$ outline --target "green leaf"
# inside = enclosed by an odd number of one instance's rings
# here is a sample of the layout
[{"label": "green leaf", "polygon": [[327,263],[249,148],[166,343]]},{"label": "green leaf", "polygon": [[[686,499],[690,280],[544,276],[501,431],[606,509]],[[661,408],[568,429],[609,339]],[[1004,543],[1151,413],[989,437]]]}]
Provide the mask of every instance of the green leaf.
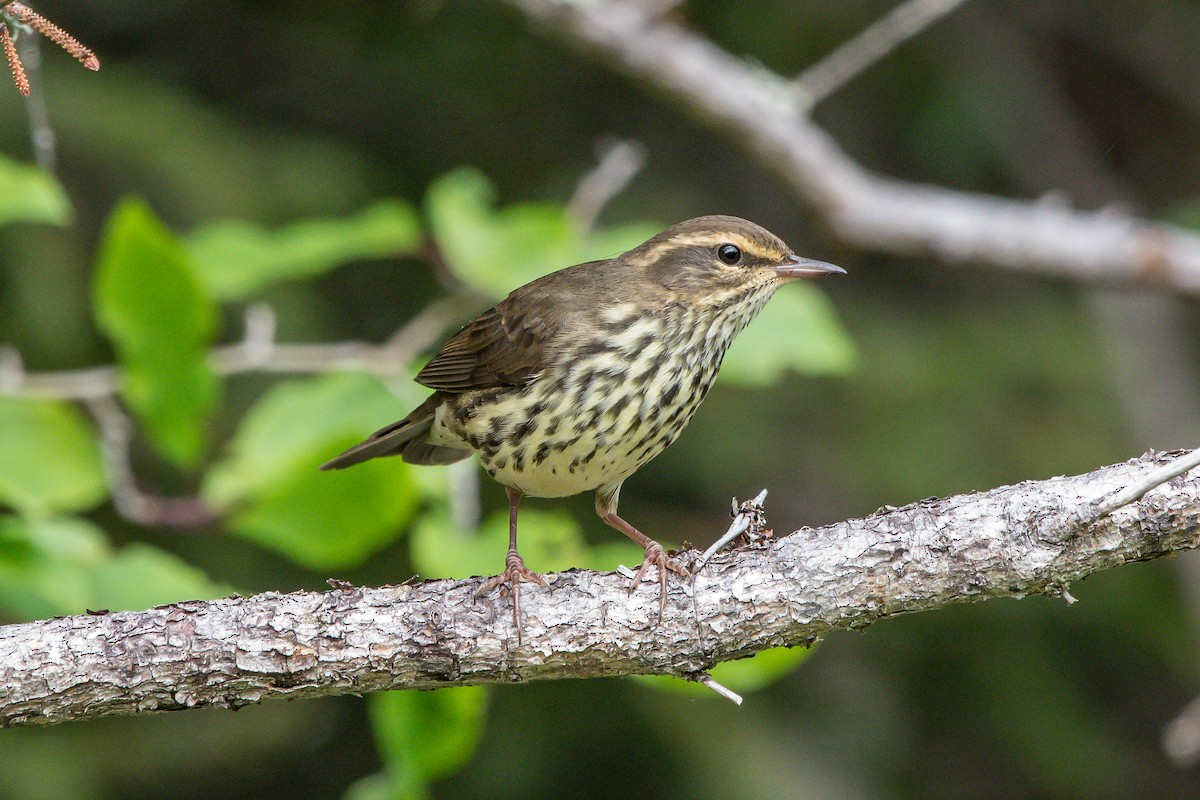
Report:
[{"label": "green leaf", "polygon": [[789,371],[812,375],[845,373],[853,368],[857,357],[853,342],[842,326],[826,296],[815,286],[798,282],[786,286],[779,290],[749,327],[739,335],[727,354],[720,373],[720,379],[745,386],[767,386],[776,382]]},{"label": "green leaf", "polygon": [[0,156],[0,225],[16,222],[28,222],[64,225],[70,221],[71,207],[61,186],[52,176],[35,166],[22,164]]},{"label": "green leaf", "polygon": [[421,240],[421,231],[415,209],[397,199],[380,202],[347,219],[309,219],[275,230],[267,230],[245,221],[225,221],[204,226],[187,237],[186,246],[210,292],[220,300],[240,300],[248,298],[274,282],[312,277],[329,271],[350,260],[392,257],[413,252]]},{"label": "green leaf", "polygon": [[[456,529],[444,512],[432,511],[420,519],[411,533],[411,556],[418,573],[428,576],[447,577],[498,574],[503,568],[508,545],[508,515],[505,510],[489,516],[475,532]],[[563,570],[583,565],[587,558],[580,529],[574,519],[564,512],[547,512],[530,508],[528,502],[520,510],[518,527],[520,551],[530,569],[539,572]]]},{"label": "green leaf", "polygon": [[26,619],[42,618],[54,615],[83,613],[87,609],[138,610],[162,603],[187,599],[220,597],[230,592],[230,587],[212,581],[199,570],[168,553],[144,544],[133,544],[114,552],[104,532],[86,520],[71,517],[33,520],[0,515],[0,606]]},{"label": "green leaf", "polygon": [[429,782],[453,773],[469,762],[477,748],[482,734],[489,694],[485,686],[466,686],[440,689],[436,691],[394,691],[372,695],[369,699],[368,711],[376,741],[389,772],[398,777],[415,774]]},{"label": "green leaf", "polygon": [[299,468],[318,458],[322,463],[338,453],[335,442],[363,438],[372,431],[404,416],[406,410],[377,379],[362,373],[333,373],[325,375],[282,381],[274,385],[245,415],[229,446],[229,457],[211,470],[206,480],[205,496],[219,507],[227,508],[245,499],[284,485]]},{"label": "green leaf", "polygon": [[482,173],[465,167],[436,179],[429,187],[426,199],[427,215],[442,254],[457,277],[494,296],[502,296],[517,286],[555,269],[570,265],[569,257],[574,237],[570,222],[561,208],[550,204],[526,204],[511,206],[500,213],[493,210],[495,190]]},{"label": "green leaf", "polygon": [[87,510],[101,502],[108,494],[99,448],[93,430],[75,408],[63,403],[0,397],[0,502],[29,515],[46,515],[54,512]]},{"label": "green leaf", "polygon": [[[236,513],[231,526],[240,535],[283,554],[298,563],[313,569],[350,567],[360,564],[370,555],[399,537],[417,506],[417,495],[407,475],[408,466],[397,460],[360,465],[351,470],[323,474],[316,471],[322,459],[314,458],[277,490],[254,497],[251,507]],[[351,445],[355,439],[345,439],[342,443]]]},{"label": "green leaf", "polygon": [[495,190],[485,176],[473,169],[463,168],[440,177],[430,185],[426,198],[426,213],[441,252],[455,275],[472,286],[495,297],[502,297],[516,287],[555,270],[587,261],[614,256],[640,243],[659,230],[658,225],[632,224],[584,235],[562,205],[550,203],[514,204],[498,210],[494,209]]},{"label": "green leaf", "polygon": [[334,374],[276,384],[247,414],[232,442],[229,456],[209,472],[202,493],[215,508],[231,514],[230,527],[238,534],[315,569],[353,566],[400,535],[418,505],[419,496],[409,476],[409,467],[398,459],[373,460],[346,470],[317,472],[319,465],[380,427],[403,416],[405,410],[376,379],[360,374]]},{"label": "green leaf", "polygon": [[90,607],[95,594],[91,591],[89,572],[110,552],[104,533],[88,522],[75,518],[32,520],[0,515],[0,606],[23,619],[45,618],[53,615],[79,613]]},{"label": "green leaf", "polygon": [[[748,693],[763,689],[790,673],[808,656],[810,648],[776,648],[760,652],[749,658],[717,664],[709,672],[717,682],[737,693]],[[638,681],[658,689],[679,693],[717,698],[711,690],[698,683],[669,676],[635,676]]]},{"label": "green leaf", "polygon": [[123,395],[161,453],[183,467],[194,466],[204,451],[204,424],[217,399],[219,384],[206,363],[206,351],[213,341],[216,325],[216,308],[195,275],[194,267],[180,243],[140,200],[127,200],[120,204],[109,220],[100,249],[94,289],[94,301],[99,325],[113,341],[123,368]]}]

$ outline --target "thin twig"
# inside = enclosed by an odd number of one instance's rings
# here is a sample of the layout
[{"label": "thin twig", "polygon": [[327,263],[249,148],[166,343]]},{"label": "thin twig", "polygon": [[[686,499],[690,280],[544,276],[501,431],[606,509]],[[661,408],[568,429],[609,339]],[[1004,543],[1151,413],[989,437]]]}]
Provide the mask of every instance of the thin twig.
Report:
[{"label": "thin twig", "polygon": [[[315,374],[340,370],[360,370],[382,377],[391,377],[403,373],[413,358],[432,343],[461,315],[463,307],[475,298],[452,297],[430,305],[397,332],[383,346],[357,341],[319,344],[279,344],[274,342],[274,316],[270,309],[260,305],[251,306],[247,311],[245,339],[239,343],[216,348],[209,353],[209,362],[214,371],[223,376],[251,373]],[[120,371],[115,365],[110,365],[72,370],[27,373],[21,368],[19,354],[10,348],[5,348],[6,357],[0,358],[0,394],[38,399],[89,400],[116,395],[120,386]]]},{"label": "thin twig", "polygon": [[[702,554],[695,565],[697,570],[704,566],[714,554],[730,542],[746,533],[757,520],[761,518],[763,504],[767,495],[767,490],[763,489],[755,498],[741,505],[727,531]],[[734,504],[736,509],[737,502],[735,497]]]},{"label": "thin twig", "polygon": [[834,93],[856,76],[883,58],[903,42],[915,36],[962,5],[965,0],[907,0],[843,44],[816,64],[804,71],[794,82],[798,102],[806,111]]},{"label": "thin twig", "polygon": [[[1068,530],[1082,529],[1094,524],[1118,510],[1140,500],[1149,492],[1200,465],[1200,448],[1187,452],[1164,463],[1149,472],[1079,508],[1059,517],[1057,522],[1051,521],[1044,535],[1057,536]],[[1058,592],[1069,605],[1077,601],[1063,586]]]},{"label": "thin twig", "polygon": [[739,515],[734,520],[725,533],[704,552],[697,561],[697,568],[702,567],[709,559],[714,554],[731,541],[742,534],[748,529],[750,522],[749,518]]},{"label": "thin twig", "polygon": [[244,313],[244,333],[241,345],[247,365],[259,365],[268,363],[276,348],[277,319],[273,309],[265,303],[254,303],[247,307]]},{"label": "thin twig", "polygon": [[100,440],[104,466],[114,506],[120,515],[130,520],[139,521],[148,517],[149,503],[137,488],[129,452],[133,434],[133,423],[114,399],[108,396],[87,399],[86,404],[101,433]]},{"label": "thin twig", "polygon": [[[25,373],[20,353],[12,347],[0,347],[0,396],[83,401],[87,406],[101,431],[101,446],[115,509],[122,517],[141,525],[179,529],[192,529],[213,524],[219,517],[200,497],[161,497],[139,489],[129,454],[135,426],[115,399],[120,387],[121,373],[115,365],[59,372]],[[239,343],[214,349],[208,359],[214,371],[223,376],[255,372],[311,374],[354,369],[385,377],[402,374],[413,359],[439,337],[461,314],[465,304],[477,302],[474,295],[456,295],[433,303],[397,331],[383,346],[357,342],[314,345],[280,345],[275,341],[276,317],[270,306],[259,303],[246,308],[244,339]],[[478,522],[478,486],[476,477],[474,505],[464,499],[471,488],[460,482],[459,491],[453,494],[460,519],[471,518]]]},{"label": "thin twig", "polygon": [[17,39],[17,47],[22,61],[30,76],[30,85],[39,89],[29,95],[25,104],[35,161],[45,172],[53,174],[57,166],[57,137],[51,124],[42,69],[43,60],[39,38],[28,34]]},{"label": "thin twig", "polygon": [[113,397],[105,396],[89,399],[86,404],[101,432],[100,441],[104,464],[114,507],[121,516],[141,526],[180,529],[193,529],[214,523],[220,518],[201,498],[192,496],[162,497],[144,492],[138,487],[130,453],[135,425]]},{"label": "thin twig", "polygon": [[730,701],[739,706],[743,704],[743,697],[724,686],[718,682],[708,673],[702,673],[696,677],[696,681],[708,688],[722,697]]},{"label": "thin twig", "polygon": [[822,216],[835,235],[848,244],[898,254],[917,254],[954,263],[982,264],[1095,284],[1152,285],[1200,295],[1200,235],[1180,227],[1136,218],[1119,210],[1077,211],[1061,204],[1020,201],[898,180],[865,170],[794,102],[795,83],[726,52],[695,31],[646,13],[634,3],[611,0],[502,0],[525,14],[541,30],[549,31],[585,51],[605,57],[619,69],[676,101],[707,126],[731,132],[745,149],[789,185],[796,195]]},{"label": "thin twig", "polygon": [[[18,350],[0,347],[0,394],[39,399],[77,400],[85,402],[100,431],[105,466],[116,511],[125,518],[142,525],[186,529],[210,525],[219,518],[199,497],[186,496],[166,498],[145,492],[138,487],[130,456],[134,425],[114,398],[120,387],[120,370],[114,366],[45,373],[25,373]],[[382,346],[354,342],[320,345],[280,345],[275,342],[275,314],[266,304],[254,304],[246,309],[244,339],[239,343],[215,349],[208,360],[215,371],[222,375],[256,372],[320,373],[342,369],[360,369],[385,377],[403,372],[413,355],[428,345],[429,341],[450,324],[451,314],[458,310],[453,298],[428,307]]]},{"label": "thin twig", "polygon": [[645,147],[637,142],[629,140],[617,140],[601,146],[597,165],[580,180],[567,206],[567,213],[576,220],[584,232],[592,230],[600,213],[614,197],[624,190],[645,164],[647,156]]},{"label": "thin twig", "polygon": [[119,373],[116,367],[110,365],[85,369],[31,373],[8,369],[4,379],[0,381],[0,395],[24,397],[34,399],[87,400],[114,395],[119,387]]},{"label": "thin twig", "polygon": [[1200,447],[1154,469],[1139,480],[1123,488],[1096,505],[1093,512],[1094,515],[1084,521],[1090,523],[1124,506],[1141,499],[1146,493],[1200,465]]}]

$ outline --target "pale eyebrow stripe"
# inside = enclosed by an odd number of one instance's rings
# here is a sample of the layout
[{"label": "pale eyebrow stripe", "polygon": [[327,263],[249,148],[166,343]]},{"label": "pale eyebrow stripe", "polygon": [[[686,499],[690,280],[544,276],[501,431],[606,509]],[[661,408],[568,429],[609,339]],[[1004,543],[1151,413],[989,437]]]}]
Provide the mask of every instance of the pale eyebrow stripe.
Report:
[{"label": "pale eyebrow stripe", "polygon": [[731,243],[737,245],[745,252],[754,256],[773,258],[782,257],[785,253],[770,247],[765,247],[758,242],[750,240],[736,233],[721,234],[705,233],[680,236],[673,238],[668,246],[680,245],[709,247],[725,243]]},{"label": "pale eyebrow stripe", "polygon": [[698,234],[686,235],[675,237],[671,240],[674,244],[690,246],[714,246],[722,243],[731,242],[744,247],[745,241],[739,236],[724,234],[717,235],[710,233]]},{"label": "pale eyebrow stripe", "polygon": [[657,244],[631,262],[644,266],[653,262],[663,253],[681,246],[713,247],[725,243],[732,243],[738,246],[746,253],[754,257],[773,259],[783,258],[787,253],[786,248],[780,250],[746,238],[738,233],[703,233],[685,234]]}]

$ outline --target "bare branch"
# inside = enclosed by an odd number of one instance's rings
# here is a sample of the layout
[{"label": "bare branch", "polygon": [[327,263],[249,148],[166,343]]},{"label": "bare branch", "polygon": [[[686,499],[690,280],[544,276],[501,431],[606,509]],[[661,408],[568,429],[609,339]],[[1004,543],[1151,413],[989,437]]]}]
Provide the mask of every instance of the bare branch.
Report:
[{"label": "bare branch", "polygon": [[668,20],[650,15],[640,5],[622,0],[503,0],[535,22],[569,42],[598,53],[626,73],[655,87],[713,126],[729,131],[763,164],[780,175],[802,199],[817,209],[837,235],[853,245],[896,253],[932,255],[950,262],[972,262],[1090,282],[1158,285],[1188,293],[1200,293],[1200,236],[1173,226],[1152,223],[1115,210],[1075,211],[1058,201],[1023,202],[894,180],[862,169],[796,105],[793,82],[733,57],[701,36]]},{"label": "bare branch", "polygon": [[178,603],[147,611],[78,616],[0,627],[0,727],[208,706],[235,707],[273,697],[307,697],[394,689],[636,674],[669,674],[698,680],[712,665],[776,646],[804,646],[833,631],[860,628],[887,616],[992,597],[1063,593],[1072,582],[1103,569],[1200,546],[1200,475],[1180,476],[1089,525],[1063,526],[1178,455],[1150,454],[1077,477],[1061,477],[921,503],[818,529],[806,529],[716,556],[698,572],[694,585],[672,582],[666,610],[659,625],[656,582],[628,596],[628,581],[617,574],[575,570],[554,575],[551,590],[528,586],[522,596],[524,645],[518,646],[508,606],[503,600],[472,600],[480,578],[368,589],[353,588]]},{"label": "bare branch", "polygon": [[905,41],[917,35],[962,5],[965,0],[906,0],[890,12],[801,74],[795,81],[797,100],[803,108],[810,109],[835,92],[859,74],[883,58]]},{"label": "bare branch", "polygon": [[[317,344],[279,344],[274,341],[274,315],[267,306],[255,305],[247,308],[246,333],[243,342],[214,349],[209,355],[210,366],[220,375],[255,373],[315,374],[339,370],[361,370],[384,378],[401,374],[413,358],[436,341],[450,325],[462,315],[464,307],[476,299],[464,295],[449,297],[431,304],[401,328],[383,346],[357,341]],[[0,394],[30,398],[91,401],[116,395],[120,386],[120,370],[112,365],[74,370],[28,373],[22,368],[19,354],[11,348],[1,348],[0,353]]]},{"label": "bare branch", "polygon": [[736,705],[741,706],[744,700],[742,696],[734,692],[718,682],[707,673],[701,673],[695,680],[708,688],[720,696],[732,702]]},{"label": "bare branch", "polygon": [[1100,502],[1095,504],[1094,515],[1085,519],[1084,523],[1089,524],[1093,521],[1143,497],[1147,492],[1187,472],[1200,465],[1200,449],[1196,449],[1164,464]]},{"label": "bare branch", "polygon": [[581,179],[567,207],[568,214],[578,221],[584,231],[591,230],[604,207],[629,184],[645,164],[646,156],[645,148],[639,143],[625,139],[604,144],[600,149],[597,166]]},{"label": "bare branch", "polygon": [[702,567],[718,551],[739,537],[750,543],[757,541],[764,534],[765,520],[763,506],[768,492],[764,488],[756,497],[738,504],[735,497],[733,520],[725,533],[702,553],[697,562],[697,567]]},{"label": "bare branch", "polygon": [[144,526],[190,529],[212,524],[220,518],[201,498],[192,496],[164,497],[144,492],[139,487],[131,464],[130,450],[134,428],[133,422],[112,396],[90,398],[86,403],[101,432],[100,441],[105,469],[115,509],[122,517]]},{"label": "bare branch", "polygon": [[51,122],[44,84],[43,61],[39,39],[34,36],[21,36],[16,43],[20,59],[29,74],[29,84],[38,90],[30,93],[25,102],[31,142],[36,162],[45,172],[53,174],[57,166],[57,137]]},{"label": "bare branch", "polygon": [[[218,522],[219,516],[199,496],[163,497],[140,489],[129,457],[134,425],[115,398],[120,386],[120,371],[114,366],[48,373],[25,373],[20,353],[12,347],[0,347],[0,394],[38,399],[78,400],[86,404],[97,424],[106,472],[115,509],[124,518],[144,526],[192,529]],[[306,374],[355,369],[386,377],[402,373],[417,355],[435,341],[475,298],[458,294],[432,303],[396,332],[383,346],[356,342],[311,345],[275,343],[275,314],[266,304],[253,304],[246,309],[244,341],[211,351],[209,363],[221,376],[253,372]],[[464,513],[478,517],[478,510],[468,507]]]}]

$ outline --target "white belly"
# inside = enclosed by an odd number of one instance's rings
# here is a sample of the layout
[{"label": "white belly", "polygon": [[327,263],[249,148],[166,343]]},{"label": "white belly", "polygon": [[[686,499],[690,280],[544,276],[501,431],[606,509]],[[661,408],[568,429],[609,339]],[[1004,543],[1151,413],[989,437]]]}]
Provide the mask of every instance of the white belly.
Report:
[{"label": "white belly", "polygon": [[[608,347],[579,348],[579,356],[557,372],[547,371],[525,387],[465,393],[440,407],[429,439],[436,444],[453,447],[469,446],[478,452],[485,470],[500,483],[536,497],[559,497],[617,485],[667,447],[682,431],[710,387],[729,343],[767,300],[765,295],[758,304],[709,319],[709,324],[696,324],[689,311],[674,333],[662,337],[654,320],[635,320]],[[636,314],[631,305],[608,310],[605,315]]]}]

